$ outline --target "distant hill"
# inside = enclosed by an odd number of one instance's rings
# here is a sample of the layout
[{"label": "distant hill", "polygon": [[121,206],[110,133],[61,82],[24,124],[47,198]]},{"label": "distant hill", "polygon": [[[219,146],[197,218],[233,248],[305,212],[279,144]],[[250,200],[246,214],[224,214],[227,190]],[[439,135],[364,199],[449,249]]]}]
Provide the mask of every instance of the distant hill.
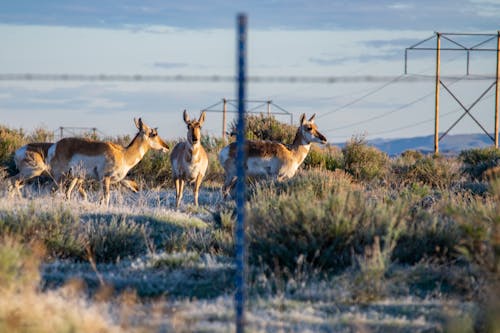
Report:
[{"label": "distant hill", "polygon": [[[368,140],[368,144],[374,146],[390,155],[398,155],[407,150],[416,150],[425,153],[431,153],[434,149],[434,138],[433,134],[428,136],[414,137],[410,138],[390,139],[380,139]],[[457,135],[446,135],[439,143],[439,149],[441,153],[454,155],[457,154],[463,150],[474,148],[482,148],[494,145],[492,141],[486,134],[459,134]],[[338,145],[344,146],[345,142]]]}]

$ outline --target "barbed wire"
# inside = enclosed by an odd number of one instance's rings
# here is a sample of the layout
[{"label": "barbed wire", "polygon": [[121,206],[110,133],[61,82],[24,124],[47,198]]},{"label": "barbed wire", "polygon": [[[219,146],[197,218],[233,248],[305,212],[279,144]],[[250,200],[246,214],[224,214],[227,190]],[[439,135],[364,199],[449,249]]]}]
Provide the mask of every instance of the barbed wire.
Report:
[{"label": "barbed wire", "polygon": [[[2,73],[0,76],[0,81],[79,81],[102,82],[230,82],[232,83],[236,81],[236,77],[231,75],[160,75],[136,74],[61,74],[39,73]],[[403,74],[396,76],[374,75],[354,75],[332,76],[249,76],[246,81],[254,83],[309,83],[324,84],[347,83],[370,82],[388,82],[399,81],[402,77],[406,78],[400,82],[413,82],[426,81],[435,79],[435,75],[409,74]],[[475,75],[471,74],[467,76],[467,80],[483,80],[496,79],[495,75]],[[462,76],[452,75],[447,76],[441,76],[442,79],[456,79]]]}]

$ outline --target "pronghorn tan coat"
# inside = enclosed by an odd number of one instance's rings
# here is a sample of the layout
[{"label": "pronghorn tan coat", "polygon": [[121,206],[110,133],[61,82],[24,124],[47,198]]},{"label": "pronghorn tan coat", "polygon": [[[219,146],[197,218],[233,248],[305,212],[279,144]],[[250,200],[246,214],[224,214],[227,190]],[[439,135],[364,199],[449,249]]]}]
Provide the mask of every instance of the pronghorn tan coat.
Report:
[{"label": "pronghorn tan coat", "polygon": [[[269,177],[274,178],[280,181],[294,176],[298,168],[302,164],[310,149],[310,144],[313,142],[325,144],[327,140],[318,130],[317,126],[314,122],[315,114],[307,121],[305,114],[302,114],[294,141],[291,145],[287,145],[277,142],[258,140],[247,140],[245,146],[245,153],[246,157],[245,164],[246,172],[247,176],[258,178],[263,177]],[[236,142],[234,142],[223,148],[219,154],[219,160],[225,171],[225,181],[222,190],[225,196],[227,196],[235,182],[237,173],[236,164]]]},{"label": "pronghorn tan coat", "polygon": [[[46,162],[49,148],[54,144],[51,142],[33,142],[25,145],[15,151],[14,157],[14,161],[19,173],[9,178],[11,188],[15,190],[17,195],[22,196],[20,191],[27,181],[40,176],[45,173],[55,182],[49,170],[49,167]],[[138,192],[138,184],[133,180],[127,179],[123,179],[120,183],[133,192]],[[83,188],[80,186],[79,191],[86,199],[86,194]]]},{"label": "pronghorn tan coat", "polygon": [[187,135],[187,141],[180,142],[173,148],[170,157],[172,168],[172,174],[176,189],[176,207],[179,207],[183,195],[183,191],[185,182],[190,183],[194,183],[194,203],[198,207],[198,198],[200,186],[208,166],[208,157],[201,143],[201,128],[205,119],[206,113],[202,112],[198,120],[191,120],[184,109],[183,118],[188,130]]},{"label": "pronghorn tan coat", "polygon": [[23,187],[26,182],[45,173],[46,173],[50,176],[48,172],[48,166],[45,161],[49,149],[53,143],[49,142],[36,142],[34,143],[30,143],[23,146],[16,150],[14,154],[14,161],[19,173],[9,178],[12,187],[16,192],[17,194],[21,195],[20,189]]},{"label": "pronghorn tan coat", "polygon": [[141,117],[137,120],[134,120],[139,131],[130,144],[126,147],[110,142],[106,142],[96,141],[78,138],[66,138],[62,139],[56,143],[49,149],[47,161],[50,167],[50,171],[57,182],[59,183],[67,177],[72,178],[71,182],[65,193],[69,200],[73,188],[78,182],[82,182],[84,178],[93,178],[99,180],[103,189],[103,202],[109,206],[109,190],[110,184],[122,181],[130,169],[136,165],[143,157],[149,149],[168,151],[168,145],[159,137],[156,129],[152,129],[142,122]]}]

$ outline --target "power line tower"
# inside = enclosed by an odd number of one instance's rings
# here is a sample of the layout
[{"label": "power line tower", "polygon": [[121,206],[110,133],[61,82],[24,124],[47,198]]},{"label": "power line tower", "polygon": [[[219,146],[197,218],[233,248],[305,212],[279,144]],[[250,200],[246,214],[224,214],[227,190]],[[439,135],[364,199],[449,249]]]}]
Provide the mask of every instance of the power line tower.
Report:
[{"label": "power line tower", "polygon": [[[293,114],[283,108],[275,103],[271,100],[245,100],[245,105],[248,107],[245,111],[246,114],[258,114],[266,112],[268,117],[272,115],[281,115],[290,117],[290,124],[293,125]],[[223,113],[222,122],[222,138],[225,142],[226,138],[227,113],[238,113],[238,106],[237,104],[238,100],[233,99],[229,99],[223,98],[222,100],[201,110],[202,111],[218,113]],[[279,109],[276,111],[272,108]],[[222,106],[221,110],[219,108]]]},{"label": "power line tower", "polygon": [[[435,92],[435,122],[434,145],[434,152],[439,154],[439,141],[445,137],[466,115],[470,116],[474,121],[486,134],[494,142],[494,146],[498,149],[499,131],[499,109],[500,87],[499,83],[500,67],[500,30],[496,34],[480,33],[447,33],[437,32],[432,36],[413,45],[405,49],[405,74],[407,74],[408,54],[409,51],[436,51]],[[441,79],[441,51],[457,51],[466,52],[467,57],[466,68],[466,75],[469,76],[470,53],[474,52],[496,52],[496,76],[494,80],[480,96],[467,108]],[[463,108],[464,112],[440,137],[439,132],[439,106],[440,88],[441,86],[448,92],[459,105]],[[476,118],[471,114],[471,110],[494,86],[496,87],[495,100],[494,125],[494,136],[492,136]],[[462,42],[458,41],[456,37],[475,37],[475,43],[471,46],[467,46]],[[487,47],[484,45],[496,39],[497,43],[496,48]],[[436,43],[434,47],[423,46],[425,43],[434,39]],[[449,46],[443,47],[440,45],[442,40],[448,41]],[[477,38],[481,39],[478,42]]]}]

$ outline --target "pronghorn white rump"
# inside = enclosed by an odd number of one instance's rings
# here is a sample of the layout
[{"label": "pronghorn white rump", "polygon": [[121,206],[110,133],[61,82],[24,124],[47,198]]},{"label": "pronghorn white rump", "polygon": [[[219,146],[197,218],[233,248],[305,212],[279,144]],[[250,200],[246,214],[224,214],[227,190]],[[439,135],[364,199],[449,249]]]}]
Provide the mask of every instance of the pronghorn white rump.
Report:
[{"label": "pronghorn white rump", "polygon": [[[248,140],[245,144],[245,166],[247,175],[251,177],[271,177],[281,181],[294,176],[298,168],[302,164],[310,149],[310,144],[314,142],[325,144],[328,140],[318,130],[317,126],[314,122],[315,115],[311,116],[307,121],[305,114],[302,114],[295,138],[291,145],[286,145],[278,142],[259,140]],[[222,190],[224,195],[228,195],[236,180],[237,171],[236,168],[236,143],[233,142],[222,149],[219,155],[219,160],[225,171],[225,181]]]},{"label": "pronghorn white rump", "polygon": [[208,166],[208,157],[201,143],[201,128],[205,120],[206,113],[202,112],[198,120],[190,120],[186,110],[184,109],[183,118],[187,126],[187,141],[180,142],[173,148],[170,157],[172,168],[172,174],[176,189],[176,207],[178,208],[182,199],[184,186],[185,182],[190,183],[194,183],[194,203],[198,207],[198,198],[200,186]]},{"label": "pronghorn white rump", "polygon": [[157,130],[149,127],[139,118],[138,121],[134,119],[138,132],[130,144],[126,147],[110,142],[95,141],[81,138],[66,138],[62,139],[51,146],[48,153],[47,162],[50,167],[50,171],[57,182],[60,183],[66,178],[70,178],[71,182],[65,192],[67,198],[69,199],[74,186],[86,178],[93,178],[99,180],[103,189],[103,202],[109,206],[109,190],[110,184],[122,181],[130,169],[136,165],[143,157],[149,149],[161,150],[167,152],[169,147],[158,135]]},{"label": "pronghorn white rump", "polygon": [[23,146],[16,150],[14,154],[14,161],[19,173],[9,178],[10,186],[15,190],[17,194],[21,195],[20,189],[23,187],[26,182],[45,173],[50,176],[48,170],[48,166],[45,161],[49,149],[53,143],[49,142],[36,142],[34,143],[30,143]]}]

